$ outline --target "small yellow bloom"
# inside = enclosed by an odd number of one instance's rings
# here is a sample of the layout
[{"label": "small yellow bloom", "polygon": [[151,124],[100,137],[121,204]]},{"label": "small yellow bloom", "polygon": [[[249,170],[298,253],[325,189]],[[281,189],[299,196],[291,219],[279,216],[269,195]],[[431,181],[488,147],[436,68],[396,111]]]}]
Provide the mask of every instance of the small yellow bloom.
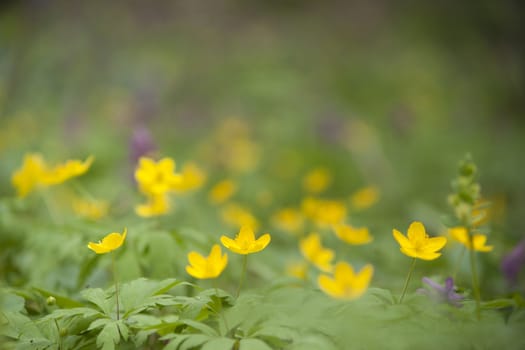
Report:
[{"label": "small yellow bloom", "polygon": [[335,225],[333,228],[335,233],[338,238],[347,243],[354,245],[360,245],[370,243],[373,239],[369,232],[369,229],[365,227],[359,228],[355,228],[350,225],[340,224],[342,225]]},{"label": "small yellow bloom", "polygon": [[74,212],[80,216],[93,220],[98,220],[102,218],[107,215],[108,210],[109,206],[108,202],[104,201],[92,200],[87,200],[78,198],[73,201],[73,208]]},{"label": "small yellow bloom", "polygon": [[420,222],[413,222],[409,227],[407,237],[394,228],[393,235],[396,241],[399,243],[401,252],[407,256],[424,260],[432,260],[436,259],[441,255],[438,251],[444,247],[447,241],[446,237],[436,237],[430,238],[426,233],[424,225]]},{"label": "small yellow bloom", "polygon": [[122,234],[118,233],[111,233],[105,236],[102,240],[97,243],[90,242],[87,247],[92,250],[98,254],[103,254],[108,253],[117,249],[123,244],[127,233],[127,229],[125,228]]},{"label": "small yellow bloom", "polygon": [[343,202],[335,200],[323,200],[310,197],[306,197],[302,202],[302,210],[305,216],[309,218],[320,227],[330,226],[342,223],[345,219],[347,214],[347,209]]},{"label": "small yellow bloom", "polygon": [[135,171],[135,178],[139,187],[140,191],[147,195],[155,195],[164,194],[175,189],[175,188],[181,184],[183,178],[181,174],[175,173],[175,167],[176,165],[173,159],[169,158],[164,158],[156,162],[152,159],[143,156],[139,161],[138,167]]},{"label": "small yellow bloom", "polygon": [[254,230],[258,229],[259,223],[255,217],[249,210],[235,203],[231,203],[221,209],[221,216],[223,221],[227,224],[236,228],[239,228],[243,226],[247,226]]},{"label": "small yellow bloom", "polygon": [[62,183],[71,178],[84,174],[89,168],[93,161],[93,156],[88,157],[84,162],[76,160],[70,160],[63,164],[60,164],[50,169],[40,154],[25,154],[22,167],[15,172],[12,177],[12,182],[18,193],[18,197],[25,197],[34,189],[38,187],[46,187]]},{"label": "small yellow bloom", "polygon": [[198,253],[193,251],[188,254],[189,265],[186,266],[187,273],[192,276],[199,279],[206,279],[218,277],[226,267],[228,260],[228,256],[226,253],[222,255],[221,247],[216,243],[212,248],[209,256],[205,257]]},{"label": "small yellow bloom", "polygon": [[312,170],[306,174],[303,180],[303,187],[306,191],[310,193],[317,194],[323,192],[330,184],[332,180],[332,177],[328,169],[320,167]]},{"label": "small yellow bloom", "polygon": [[300,211],[296,209],[292,208],[285,208],[280,210],[273,215],[272,220],[275,226],[284,231],[290,232],[295,234],[302,230],[304,223],[304,218]]},{"label": "small yellow bloom", "polygon": [[271,240],[271,236],[267,233],[262,235],[260,238],[256,239],[253,231],[251,227],[247,226],[243,226],[238,234],[234,240],[228,237],[223,235],[220,239],[222,244],[231,251],[235,253],[244,255],[258,252],[264,249],[269,244]]},{"label": "small yellow bloom", "polygon": [[12,184],[17,190],[18,197],[25,197],[35,188],[43,184],[42,180],[47,172],[47,166],[40,154],[26,154],[21,168],[14,172],[12,176]]},{"label": "small yellow bloom", "polygon": [[66,163],[58,165],[46,173],[46,175],[43,179],[44,183],[50,185],[54,185],[62,183],[66,181],[71,178],[79,176],[85,173],[90,167],[94,159],[94,156],[89,156],[84,162],[77,160],[68,160]]},{"label": "small yellow bloom", "polygon": [[148,201],[144,204],[136,205],[135,210],[136,214],[142,217],[151,217],[163,215],[169,212],[170,206],[168,196],[165,194],[155,194],[157,195],[148,196]]},{"label": "small yellow bloom", "polygon": [[304,238],[300,240],[299,244],[301,252],[306,259],[311,263],[321,270],[326,272],[330,272],[333,268],[332,263],[334,256],[334,252],[330,249],[324,248],[321,243],[319,234],[315,233],[311,233],[311,234]]},{"label": "small yellow bloom", "polygon": [[209,194],[209,198],[210,202],[214,204],[218,204],[222,203],[226,201],[233,196],[233,195],[237,190],[237,185],[231,180],[227,179],[219,182],[210,190]]},{"label": "small yellow bloom", "polygon": [[368,186],[361,189],[354,193],[351,197],[351,201],[352,205],[355,209],[362,210],[366,209],[374,205],[379,199],[380,192],[378,188],[374,186]]},{"label": "small yellow bloom", "polygon": [[206,173],[195,164],[190,162],[185,164],[182,169],[181,176],[182,174],[182,181],[178,184],[174,184],[174,190],[182,192],[189,191],[197,189],[203,186],[203,185],[206,180]]},{"label": "small yellow bloom", "polygon": [[358,273],[355,273],[352,265],[345,262],[340,262],[335,265],[334,278],[323,274],[318,277],[318,283],[321,290],[329,296],[340,299],[350,300],[358,298],[366,292],[372,278],[374,270],[372,265],[368,264],[363,267]]},{"label": "small yellow bloom", "polygon": [[307,275],[308,270],[308,266],[304,261],[302,262],[297,262],[291,263],[286,266],[286,273],[288,276],[295,277],[302,280],[305,280]]},{"label": "small yellow bloom", "polygon": [[473,245],[475,251],[485,252],[489,252],[493,250],[493,246],[486,245],[487,237],[482,234],[472,234],[472,244],[469,239],[467,231],[465,227],[455,227],[448,230],[449,234],[456,240],[462,244],[469,249],[472,249]]}]

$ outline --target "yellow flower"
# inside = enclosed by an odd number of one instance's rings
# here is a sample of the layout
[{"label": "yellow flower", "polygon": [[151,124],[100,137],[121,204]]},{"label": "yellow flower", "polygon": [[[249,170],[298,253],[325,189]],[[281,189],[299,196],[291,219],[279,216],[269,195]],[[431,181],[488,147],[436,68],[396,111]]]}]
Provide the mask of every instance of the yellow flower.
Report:
[{"label": "yellow flower", "polygon": [[301,252],[306,259],[311,263],[321,270],[326,272],[330,272],[333,268],[332,263],[334,257],[334,253],[332,250],[322,247],[319,234],[315,233],[311,233],[311,234],[304,238],[300,240],[299,244]]},{"label": "yellow flower", "polygon": [[210,190],[209,195],[209,200],[214,204],[219,204],[224,202],[228,200],[237,190],[237,185],[231,180],[224,180],[219,182]]},{"label": "yellow flower", "polygon": [[316,168],[307,173],[303,179],[303,187],[307,192],[316,194],[324,191],[330,184],[332,180],[332,177],[328,169],[324,168]]},{"label": "yellow flower", "polygon": [[369,233],[369,229],[365,227],[359,228],[355,228],[350,225],[340,224],[342,225],[335,225],[333,228],[335,233],[338,238],[347,243],[355,245],[360,245],[369,243],[374,239]]},{"label": "yellow flower", "polygon": [[127,229],[125,228],[122,234],[118,233],[111,233],[105,236],[102,240],[97,243],[90,242],[87,247],[92,250],[98,254],[103,254],[108,253],[117,249],[123,244],[127,233]]},{"label": "yellow flower", "polygon": [[68,160],[66,163],[58,165],[46,173],[45,177],[43,179],[43,183],[50,185],[54,185],[62,183],[66,181],[71,178],[79,176],[85,173],[90,167],[94,159],[94,156],[89,156],[84,162],[77,160]]},{"label": "yellow flower", "polygon": [[374,205],[378,201],[380,193],[378,188],[374,186],[368,186],[361,189],[356,192],[351,196],[351,200],[352,206],[356,209],[361,210],[366,209]]},{"label": "yellow flower", "polygon": [[252,230],[256,230],[259,225],[258,221],[249,210],[237,204],[232,203],[221,209],[221,213],[222,219],[226,224],[233,226],[237,228],[244,226],[251,227]]},{"label": "yellow flower", "polygon": [[155,194],[157,195],[148,196],[148,201],[144,204],[136,205],[135,210],[136,214],[142,217],[150,217],[162,215],[168,213],[170,208],[169,200],[166,194]]},{"label": "yellow flower", "polygon": [[306,279],[308,269],[308,265],[304,262],[293,262],[295,263],[291,263],[286,266],[286,273],[288,276],[295,277],[299,279],[304,280]]},{"label": "yellow flower", "polygon": [[26,154],[21,168],[14,172],[12,176],[12,184],[17,190],[18,197],[25,197],[35,188],[43,184],[42,180],[47,172],[47,167],[41,155],[37,154]]},{"label": "yellow flower", "polygon": [[169,158],[164,158],[156,162],[152,159],[143,157],[138,160],[140,161],[135,172],[135,178],[138,184],[140,191],[147,195],[157,195],[166,193],[175,189],[179,185],[181,184],[183,178],[181,174],[175,173],[175,163],[173,159]]},{"label": "yellow flower", "polygon": [[269,244],[271,240],[271,236],[267,233],[262,235],[260,238],[256,239],[253,231],[251,227],[247,226],[243,226],[238,234],[234,240],[226,236],[221,236],[220,240],[223,245],[230,250],[235,253],[242,254],[244,255],[258,252],[264,249]]},{"label": "yellow flower", "polygon": [[60,164],[53,168],[49,168],[40,154],[25,154],[22,167],[15,172],[12,177],[12,182],[17,191],[18,197],[25,197],[34,189],[38,187],[45,187],[62,183],[71,178],[84,174],[89,168],[93,160],[93,156],[88,157],[86,161],[82,162],[77,160],[70,160],[63,164]]},{"label": "yellow flower", "polygon": [[302,202],[302,210],[305,216],[309,218],[319,226],[321,227],[334,225],[343,222],[346,217],[347,211],[346,207],[343,202],[335,200],[323,200],[310,197],[306,197]]},{"label": "yellow flower", "polygon": [[485,245],[487,240],[486,236],[482,234],[472,234],[472,244],[469,239],[467,231],[465,227],[455,227],[448,230],[449,234],[456,240],[462,244],[469,249],[472,249],[473,245],[475,251],[488,252],[493,250],[493,246]]},{"label": "yellow flower", "polygon": [[97,220],[107,215],[109,204],[105,201],[87,200],[78,198],[73,201],[73,211],[80,216],[93,220]]},{"label": "yellow flower", "polygon": [[432,260],[436,259],[441,255],[438,251],[444,247],[447,241],[446,237],[436,237],[430,238],[426,233],[425,228],[421,222],[414,222],[409,226],[407,237],[395,229],[393,231],[393,235],[396,241],[399,243],[401,252],[407,256],[424,260]]},{"label": "yellow flower", "polygon": [[358,298],[365,293],[370,283],[374,270],[372,265],[368,264],[363,267],[358,273],[354,272],[352,265],[348,264],[345,262],[340,262],[335,265],[334,278],[323,274],[318,277],[318,283],[321,290],[325,293],[332,297],[340,299],[350,300]]},{"label": "yellow flower", "polygon": [[302,230],[304,224],[304,220],[303,216],[299,210],[292,208],[285,208],[280,210],[273,215],[272,220],[276,227],[282,230],[292,233],[297,233]]},{"label": "yellow flower", "polygon": [[209,256],[205,257],[198,253],[193,251],[188,254],[189,265],[186,266],[186,270],[188,274],[196,278],[201,279],[215,278],[219,276],[226,267],[228,260],[228,256],[226,253],[222,255],[221,247],[216,243],[212,248]]},{"label": "yellow flower", "polygon": [[178,184],[174,184],[174,189],[181,192],[193,190],[200,188],[206,180],[206,173],[195,164],[190,162],[184,165],[181,173],[182,177],[182,181]]}]

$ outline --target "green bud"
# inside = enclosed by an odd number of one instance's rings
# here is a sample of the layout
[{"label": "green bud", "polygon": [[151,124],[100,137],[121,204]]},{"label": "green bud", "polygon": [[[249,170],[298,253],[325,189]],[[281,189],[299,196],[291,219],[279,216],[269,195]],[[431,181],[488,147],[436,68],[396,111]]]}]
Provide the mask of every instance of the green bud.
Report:
[{"label": "green bud", "polygon": [[50,306],[55,305],[56,303],[56,298],[52,296],[49,296],[46,300],[46,304]]}]

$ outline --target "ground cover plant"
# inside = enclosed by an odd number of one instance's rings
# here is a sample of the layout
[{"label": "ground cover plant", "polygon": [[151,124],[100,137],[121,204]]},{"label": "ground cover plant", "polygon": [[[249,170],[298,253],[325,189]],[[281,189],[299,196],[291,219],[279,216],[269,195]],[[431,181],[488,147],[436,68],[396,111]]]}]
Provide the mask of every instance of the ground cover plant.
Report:
[{"label": "ground cover plant", "polygon": [[[504,75],[522,66],[493,61],[494,47],[478,39],[475,22],[461,22],[454,33],[465,37],[454,44],[443,27],[436,35],[434,23],[442,21],[430,6],[397,12],[381,1],[377,6],[300,4],[209,2],[204,10],[193,2],[122,5],[94,3],[79,5],[84,17],[69,16],[72,7],[59,2],[14,4],[1,12],[0,36],[5,39],[6,53],[0,55],[0,340],[1,349],[407,349],[524,349],[525,320],[525,241],[521,207],[525,204],[525,183],[520,171],[525,136],[518,88]],[[479,9],[478,19],[498,24],[502,33],[513,33],[513,11],[500,4],[501,23]],[[379,21],[374,30],[359,18]],[[509,49],[510,63],[518,50]]]}]

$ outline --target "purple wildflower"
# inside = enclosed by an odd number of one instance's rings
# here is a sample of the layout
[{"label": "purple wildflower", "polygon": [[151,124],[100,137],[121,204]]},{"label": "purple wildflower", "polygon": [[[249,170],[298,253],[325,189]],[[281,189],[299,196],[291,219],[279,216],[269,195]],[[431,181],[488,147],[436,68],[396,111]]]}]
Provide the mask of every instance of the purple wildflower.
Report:
[{"label": "purple wildflower", "polygon": [[463,296],[455,292],[454,284],[453,279],[449,276],[445,281],[444,287],[429,278],[425,277],[421,280],[431,288],[429,289],[419,289],[418,292],[422,293],[427,295],[436,301],[443,303],[447,303],[456,307],[461,307],[462,305],[460,301],[463,299]]},{"label": "purple wildflower", "polygon": [[501,269],[510,286],[515,286],[518,281],[518,276],[521,269],[525,264],[525,240],[522,240],[519,244],[515,246],[513,250],[504,257],[501,263]]},{"label": "purple wildflower", "polygon": [[147,128],[143,126],[137,126],[133,131],[130,143],[130,160],[132,165],[135,166],[140,158],[144,156],[151,156],[154,151],[156,150],[156,146],[151,135],[151,134]]}]

